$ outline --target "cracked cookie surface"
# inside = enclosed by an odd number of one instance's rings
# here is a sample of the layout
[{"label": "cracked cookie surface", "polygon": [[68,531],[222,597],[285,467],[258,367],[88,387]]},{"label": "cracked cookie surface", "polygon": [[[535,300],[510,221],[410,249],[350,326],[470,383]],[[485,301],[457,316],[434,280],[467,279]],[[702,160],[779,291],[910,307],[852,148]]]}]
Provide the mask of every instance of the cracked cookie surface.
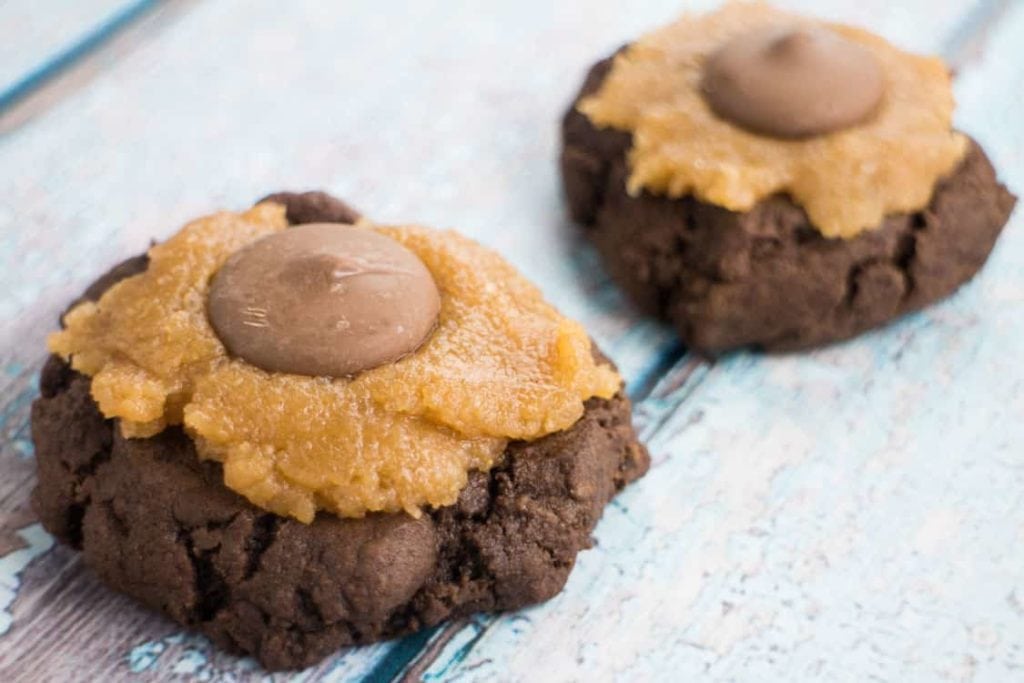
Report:
[{"label": "cracked cookie surface", "polygon": [[[590,534],[604,506],[618,490],[647,471],[649,459],[631,427],[629,401],[622,396],[587,401],[583,417],[569,429],[531,442],[510,442],[500,465],[486,473],[474,472],[454,505],[425,511],[419,520],[398,512],[348,520],[321,513],[309,526],[259,509],[223,485],[220,463],[199,460],[189,437],[177,426],[148,439],[127,439],[100,412],[90,394],[90,380],[53,356],[44,367],[40,382],[41,396],[32,407],[32,427],[40,477],[32,502],[45,527],[62,542],[82,551],[85,562],[105,583],[186,626],[201,631],[228,651],[252,654],[269,670],[308,667],[340,647],[393,637],[476,611],[513,609],[550,598],[562,588],[579,551],[590,546]],[[84,298],[97,299],[112,283],[146,269],[145,256],[119,265],[86,291]],[[292,216],[321,218],[305,195],[278,195]],[[350,210],[315,196],[315,201],[338,216]]]},{"label": "cracked cookie surface", "polygon": [[626,191],[631,134],[611,129],[597,129],[576,107],[576,102],[599,89],[611,67],[611,59],[596,63],[563,121],[562,177],[572,217],[583,225],[612,276],[643,310],[671,322],[689,347],[709,354],[747,345],[776,351],[803,348],[847,338],[949,295],[981,268],[1014,206],[1015,198],[999,183],[985,154],[974,141],[954,174],[939,183],[928,206],[918,213],[889,215],[880,227],[848,240],[826,239],[812,226],[804,211],[783,195],[772,197],[741,214],[689,197],[671,199],[644,192],[633,198]]}]

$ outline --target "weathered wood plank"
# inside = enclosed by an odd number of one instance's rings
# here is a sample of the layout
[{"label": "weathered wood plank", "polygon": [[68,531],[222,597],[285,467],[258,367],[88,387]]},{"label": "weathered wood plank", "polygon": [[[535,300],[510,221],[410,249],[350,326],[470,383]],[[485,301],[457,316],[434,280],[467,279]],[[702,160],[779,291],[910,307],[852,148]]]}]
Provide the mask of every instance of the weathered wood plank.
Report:
[{"label": "weathered wood plank", "polygon": [[[882,456],[867,438],[844,450],[842,430],[822,435],[801,431],[800,415],[843,425],[880,405],[900,407],[902,397],[927,397],[935,379],[925,372],[945,340],[960,343],[971,329],[958,302],[851,345],[801,358],[753,359],[740,355],[710,369],[678,354],[669,333],[629,312],[564,219],[553,166],[557,141],[554,123],[586,64],[624,39],[677,13],[675,0],[646,3],[642,9],[615,2],[549,3],[533,0],[480,9],[476,2],[449,3],[442,15],[425,3],[340,7],[309,1],[288,4],[226,2],[195,5],[165,35],[142,47],[0,144],[0,288],[0,313],[9,324],[0,334],[2,466],[20,474],[0,484],[1,541],[16,552],[28,542],[15,535],[32,524],[24,501],[32,463],[26,459],[25,418],[43,338],[61,306],[101,268],[188,218],[215,207],[240,206],[278,187],[325,187],[351,199],[374,218],[456,226],[507,254],[562,308],[585,322],[646,399],[637,410],[658,462],[650,477],[614,504],[598,531],[599,547],[583,555],[566,593],[545,607],[434,633],[439,658],[416,660],[427,676],[504,677],[531,671],[533,644],[560,644],[551,672],[598,676],[632,663],[631,677],[716,666],[716,673],[743,672],[744,652],[780,646],[756,619],[762,614],[799,624],[804,606],[770,590],[771,581],[785,577],[795,592],[794,566],[813,578],[810,594],[833,631],[822,672],[848,661],[850,637],[862,631],[834,626],[844,615],[907,636],[909,645],[935,643],[933,630],[915,641],[878,599],[862,610],[836,615],[829,593],[855,594],[860,574],[820,568],[821,557],[852,562],[862,571],[880,557],[904,583],[943,565],[952,584],[962,577],[950,552],[908,568],[891,535],[876,549],[855,525],[884,522],[886,511],[909,518],[897,484],[920,475],[929,451],[904,452],[912,434],[886,413],[875,437],[895,440]],[[203,640],[178,634],[173,626],[99,590],[68,552],[41,553],[15,576],[21,588],[9,607],[15,625],[0,640],[0,672],[21,676],[19,652],[41,653],[37,632],[51,633],[51,657],[33,659],[31,675],[123,676],[133,669],[151,676],[247,676],[252,664],[213,653]],[[956,38],[958,23],[972,7],[958,2],[793,3],[869,25],[916,49],[933,50]],[[301,678],[340,680],[393,669],[409,658],[409,641],[346,652]],[[904,384],[856,384],[861,371],[906,372],[885,354],[917,331],[906,355],[916,359]],[[951,487],[951,465],[909,492],[914,505]],[[992,569],[989,538],[977,535],[952,548]],[[821,478],[850,487],[840,514],[815,488]],[[976,108],[1000,102],[997,82],[976,85],[982,92]],[[760,567],[755,598],[743,598],[746,566]],[[951,356],[941,367],[958,380],[965,357]],[[915,430],[935,430],[923,398]],[[959,605],[926,595],[924,608]],[[813,640],[785,655],[807,659]],[[1011,146],[1000,163],[1021,165]],[[694,615],[695,630],[681,627],[682,615]],[[924,537],[944,530],[941,514]],[[74,630],[59,633],[62,619],[74,619]],[[678,637],[700,646],[668,648]],[[832,402],[808,411],[823,392]],[[1013,383],[995,387],[1006,402]],[[1007,383],[1020,375],[1000,366]],[[618,631],[635,622],[635,638]],[[1007,66],[998,76],[1020,78]],[[851,460],[833,463],[832,450]],[[741,638],[744,627],[762,637]]]}]

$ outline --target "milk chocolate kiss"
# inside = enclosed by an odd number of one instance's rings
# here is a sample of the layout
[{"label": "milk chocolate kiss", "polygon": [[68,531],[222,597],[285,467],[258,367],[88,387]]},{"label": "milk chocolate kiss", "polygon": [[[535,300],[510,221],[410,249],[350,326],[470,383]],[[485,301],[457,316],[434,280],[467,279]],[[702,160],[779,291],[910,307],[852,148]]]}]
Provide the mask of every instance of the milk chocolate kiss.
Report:
[{"label": "milk chocolate kiss", "polygon": [[780,29],[776,28],[751,31],[731,40],[709,56],[704,68],[702,87],[706,100],[717,115],[753,132],[780,138],[802,138],[834,132],[864,121],[874,113],[884,94],[884,78],[879,64],[868,50],[825,28],[807,27]]},{"label": "milk chocolate kiss", "polygon": [[440,295],[431,274],[417,256],[397,242],[370,229],[332,224],[306,224],[262,238],[232,255],[214,277],[208,299],[208,315],[215,332],[231,354],[265,370],[314,376],[344,377],[394,361],[416,350],[433,330],[440,310]]}]

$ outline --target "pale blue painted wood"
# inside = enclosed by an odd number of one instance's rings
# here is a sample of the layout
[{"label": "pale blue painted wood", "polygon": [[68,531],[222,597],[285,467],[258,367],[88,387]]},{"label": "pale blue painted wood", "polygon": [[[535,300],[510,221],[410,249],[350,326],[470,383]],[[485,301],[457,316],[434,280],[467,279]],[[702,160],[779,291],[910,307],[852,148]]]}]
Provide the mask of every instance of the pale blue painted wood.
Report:
[{"label": "pale blue painted wood", "polygon": [[[641,392],[674,362],[636,412],[657,461],[654,471],[612,505],[597,532],[598,548],[583,554],[565,593],[546,606],[499,618],[482,617],[435,632],[438,658],[419,661],[430,678],[654,678],[712,673],[721,678],[964,677],[972,671],[996,680],[1020,659],[1022,628],[1015,584],[1024,515],[1020,498],[1021,372],[1015,361],[1021,330],[1021,228],[1012,227],[983,278],[947,305],[850,344],[807,355],[766,359],[740,354],[711,367],[679,355],[668,331],[631,313],[564,219],[555,176],[556,121],[588,62],[644,29],[676,15],[677,2],[591,2],[432,3],[281,3],[233,1],[198,4],[159,35],[0,144],[0,314],[7,323],[0,342],[0,563],[25,547],[14,532],[32,526],[25,495],[33,474],[25,425],[43,338],[59,309],[99,268],[210,208],[241,206],[278,187],[325,187],[351,199],[375,219],[458,227],[509,255],[562,308],[584,322]],[[12,629],[0,639],[0,671],[21,654],[20,666],[55,676],[181,675],[227,679],[255,675],[252,664],[212,652],[206,643],[104,591],[63,548],[40,554],[15,577]],[[970,63],[961,23],[999,2],[791,2],[873,27],[918,50],[950,49],[968,62],[958,89],[963,124],[986,142],[1008,177],[1021,187],[1021,130],[1006,83],[1020,83],[1020,10],[1001,26],[986,60]],[[350,650],[296,679],[345,680],[402,668],[419,641]]]},{"label": "pale blue painted wood", "polygon": [[98,47],[154,4],[155,0],[9,0],[0,4],[0,110],[17,102],[65,68]]}]

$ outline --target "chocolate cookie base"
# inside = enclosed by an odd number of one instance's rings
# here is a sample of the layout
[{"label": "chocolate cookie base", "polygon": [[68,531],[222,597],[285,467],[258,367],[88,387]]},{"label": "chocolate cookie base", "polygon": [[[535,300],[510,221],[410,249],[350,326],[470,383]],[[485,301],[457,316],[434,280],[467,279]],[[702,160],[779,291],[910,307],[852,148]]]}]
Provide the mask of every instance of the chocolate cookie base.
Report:
[{"label": "chocolate cookie base", "polygon": [[563,122],[562,178],[572,218],[583,225],[613,278],[643,310],[672,323],[687,346],[703,353],[714,353],[745,346],[774,350],[800,349],[848,338],[947,296],[981,269],[1015,204],[1015,197],[997,181],[994,170],[981,148],[973,142],[964,160],[950,177],[940,182],[928,207],[918,213],[889,216],[880,227],[848,240],[825,238],[811,225],[804,211],[785,196],[772,197],[745,213],[732,212],[689,196],[674,200],[645,192],[634,198],[625,191],[632,135],[618,130],[597,128],[575,108],[579,99],[597,91],[612,67],[610,59],[595,64]]},{"label": "chocolate cookie base", "polygon": [[[104,420],[90,394],[90,381],[53,356],[43,368],[40,397],[32,407],[32,431],[38,465],[38,481],[32,503],[45,528],[64,543],[82,551],[85,563],[108,585],[200,632],[228,651],[253,655],[270,671],[310,666],[339,648],[398,636],[470,613],[514,609],[548,599],[561,590],[580,550],[586,549],[603,508],[616,492],[646,471],[650,459],[633,432],[629,401],[624,397],[588,400],[584,416],[570,429],[535,441],[510,443],[501,464],[487,473],[473,472],[456,505],[425,512],[418,520],[404,514],[372,514],[358,520],[320,514],[309,526],[259,509],[224,486],[220,464],[199,461],[190,438],[177,427],[147,439],[123,439],[114,420]],[[126,262],[98,281],[85,295],[94,300],[116,281],[145,269],[145,257]]]}]

